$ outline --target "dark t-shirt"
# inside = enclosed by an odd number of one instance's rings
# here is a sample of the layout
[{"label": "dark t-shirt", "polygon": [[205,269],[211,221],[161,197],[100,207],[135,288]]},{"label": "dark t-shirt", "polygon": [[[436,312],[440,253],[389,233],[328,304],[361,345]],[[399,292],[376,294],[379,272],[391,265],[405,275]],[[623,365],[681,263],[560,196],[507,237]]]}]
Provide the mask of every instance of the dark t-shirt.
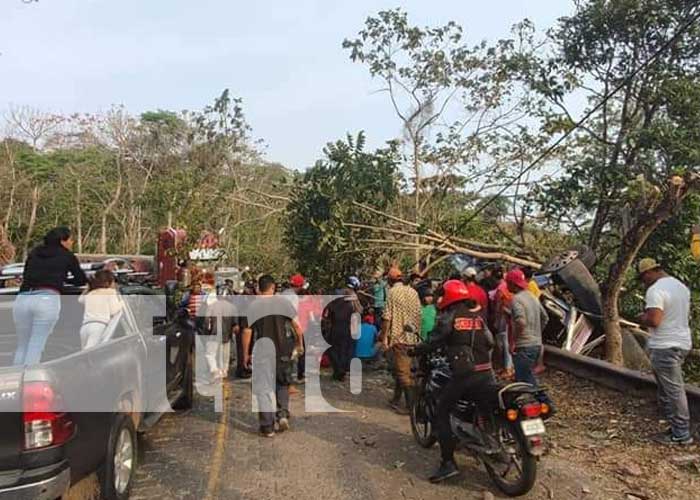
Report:
[{"label": "dark t-shirt", "polygon": [[282,357],[290,357],[295,345],[295,338],[291,320],[297,317],[297,311],[287,297],[281,296],[272,296],[268,298],[260,298],[252,302],[247,315],[255,340],[262,338],[268,338],[272,340],[275,346],[278,359]]},{"label": "dark t-shirt", "polygon": [[355,309],[350,296],[338,298],[331,302],[327,307],[323,318],[327,321],[330,335],[329,337],[331,344],[340,343],[345,341],[349,342],[352,340],[351,333],[351,319]]}]

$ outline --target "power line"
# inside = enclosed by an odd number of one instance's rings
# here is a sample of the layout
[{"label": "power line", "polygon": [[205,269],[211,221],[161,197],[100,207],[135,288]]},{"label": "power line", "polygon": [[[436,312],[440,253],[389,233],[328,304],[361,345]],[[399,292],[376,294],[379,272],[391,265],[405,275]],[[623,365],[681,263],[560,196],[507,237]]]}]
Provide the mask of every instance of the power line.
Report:
[{"label": "power line", "polygon": [[[550,146],[534,160],[512,180],[480,206],[467,218],[461,222],[460,226],[463,227],[474,219],[501,196],[527,173],[548,156],[567,138],[586,121],[606,104],[609,99],[622,89],[636,77],[640,73],[648,67],[676,42],[692,25],[700,19],[700,11],[693,16],[665,43],[643,63],[639,66],[616,87],[603,97],[601,101],[590,110],[554,143]],[[445,241],[446,241],[452,236],[446,236]]]}]

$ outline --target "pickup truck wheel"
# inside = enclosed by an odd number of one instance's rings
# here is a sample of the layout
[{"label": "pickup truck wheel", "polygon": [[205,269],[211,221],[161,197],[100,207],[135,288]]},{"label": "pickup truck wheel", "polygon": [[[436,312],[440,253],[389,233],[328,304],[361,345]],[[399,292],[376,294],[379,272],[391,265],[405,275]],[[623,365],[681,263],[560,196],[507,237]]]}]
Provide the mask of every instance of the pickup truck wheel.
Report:
[{"label": "pickup truck wheel", "polygon": [[98,473],[100,481],[102,498],[108,500],[125,500],[129,498],[137,462],[137,434],[132,420],[127,414],[118,414],[115,418],[110,433],[106,455],[104,464]]},{"label": "pickup truck wheel", "polygon": [[194,354],[191,350],[188,355],[183,381],[182,394],[178,400],[174,403],[173,408],[177,410],[185,410],[193,408],[194,398],[194,387],[195,359]]}]

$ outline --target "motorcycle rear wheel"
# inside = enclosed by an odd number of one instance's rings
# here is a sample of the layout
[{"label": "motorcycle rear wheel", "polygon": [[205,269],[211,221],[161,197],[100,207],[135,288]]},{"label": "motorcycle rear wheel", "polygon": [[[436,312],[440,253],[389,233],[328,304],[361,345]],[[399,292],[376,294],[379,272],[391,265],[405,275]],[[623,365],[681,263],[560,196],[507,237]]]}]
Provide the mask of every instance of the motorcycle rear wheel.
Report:
[{"label": "motorcycle rear wheel", "polygon": [[[501,453],[496,456],[482,456],[481,458],[491,479],[504,494],[513,497],[524,495],[532,489],[536,480],[537,464],[537,459],[529,453],[525,437],[515,423],[499,421],[497,433],[498,440],[501,446]],[[506,478],[511,472],[515,472],[513,479]]]},{"label": "motorcycle rear wheel", "polygon": [[432,419],[434,413],[431,409],[431,404],[427,399],[424,392],[421,390],[414,400],[410,410],[410,416],[411,428],[415,441],[422,447],[427,449],[432,447],[437,441],[433,428]]}]

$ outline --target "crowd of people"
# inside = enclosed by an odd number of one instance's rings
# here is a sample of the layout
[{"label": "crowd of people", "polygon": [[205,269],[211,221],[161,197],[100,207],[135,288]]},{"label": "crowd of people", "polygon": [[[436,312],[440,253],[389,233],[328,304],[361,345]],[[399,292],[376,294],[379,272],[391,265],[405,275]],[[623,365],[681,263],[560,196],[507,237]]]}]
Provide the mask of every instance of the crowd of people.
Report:
[{"label": "crowd of people", "polygon": [[[265,337],[273,339],[279,356],[277,371],[288,375],[278,376],[277,398],[284,425],[275,424],[278,429],[288,428],[288,394],[296,391],[294,385],[304,383],[304,334],[313,322],[317,323],[330,347],[321,360],[321,365],[331,369],[333,379],[340,382],[345,380],[353,358],[364,360],[365,366],[388,367],[395,378],[394,392],[389,404],[398,413],[407,415],[415,394],[413,350],[417,345],[436,343],[445,335],[445,310],[454,298],[445,299],[445,291],[459,284],[458,302],[477,316],[484,331],[497,339],[499,378],[538,384],[535,374],[542,358],[542,332],[548,315],[535,296],[536,285],[517,267],[505,274],[500,266],[489,265],[478,271],[472,267],[442,283],[414,274],[406,277],[397,266],[376,273],[364,283],[357,276],[350,276],[341,288],[328,291],[337,297],[323,308],[318,300],[312,300],[308,282],[299,274],[291,275],[285,285],[278,285],[270,275],[261,276],[255,284],[251,283],[239,294],[280,297],[292,305],[287,315],[272,315],[249,324],[250,315],[235,317],[224,326],[223,341],[202,341],[213,381],[226,375],[231,338],[236,338],[236,378],[250,378],[252,346],[256,339]],[[181,306],[194,321],[200,321],[200,332],[210,332],[203,319],[215,313],[202,311],[216,306],[216,290],[212,283],[195,281],[182,298]],[[265,435],[275,435],[268,416],[261,416],[261,432]],[[284,359],[293,357],[296,364],[296,381],[293,377],[293,366],[287,367]],[[478,367],[491,373],[491,345],[488,350],[488,363]]]},{"label": "crowd of people", "polygon": [[[276,380],[270,381],[275,396],[259,415],[261,435],[271,437],[290,428],[289,397],[305,379],[305,333],[316,324],[330,346],[320,365],[330,365],[333,380],[344,382],[354,357],[380,367],[386,363],[394,378],[394,392],[388,403],[395,412],[407,415],[415,397],[414,356],[426,349],[445,347],[454,376],[440,399],[436,424],[442,455],[441,465],[431,479],[438,482],[456,474],[453,440],[449,426],[449,409],[466,393],[476,400],[493,397],[498,380],[524,382],[540,389],[537,376],[543,361],[543,332],[550,318],[540,299],[541,292],[531,270],[491,263],[469,268],[440,282],[414,272],[407,277],[397,265],[373,274],[364,283],[356,276],[349,276],[341,288],[329,292],[336,297],[324,307],[313,297],[308,281],[300,274],[291,275],[283,287],[266,273],[240,291],[233,290],[229,282],[217,287],[212,277],[191,282],[178,305],[197,331],[198,347],[204,351],[211,382],[228,376],[233,342],[235,346],[235,378],[250,378],[253,343],[265,338],[274,344]],[[18,340],[14,363],[18,365],[37,364],[60,314],[62,291],[67,282],[87,288],[79,300],[84,306],[84,319],[79,332],[82,348],[91,348],[101,343],[107,325],[123,306],[116,288],[114,276],[109,270],[99,270],[89,281],[72,251],[73,240],[69,229],[61,226],[48,232],[42,244],[31,251],[25,264],[23,279],[13,310]],[[647,349],[658,385],[660,411],[671,427],[654,439],[665,444],[689,444],[693,441],[681,367],[692,346],[689,324],[690,292],[678,279],[668,275],[654,259],[642,259],[638,266],[639,278],[646,288],[646,305],[639,321],[651,334]],[[240,315],[221,297],[229,294],[254,295],[266,301],[254,303],[254,307],[274,307]],[[538,392],[553,416],[556,406],[543,389]]]}]

